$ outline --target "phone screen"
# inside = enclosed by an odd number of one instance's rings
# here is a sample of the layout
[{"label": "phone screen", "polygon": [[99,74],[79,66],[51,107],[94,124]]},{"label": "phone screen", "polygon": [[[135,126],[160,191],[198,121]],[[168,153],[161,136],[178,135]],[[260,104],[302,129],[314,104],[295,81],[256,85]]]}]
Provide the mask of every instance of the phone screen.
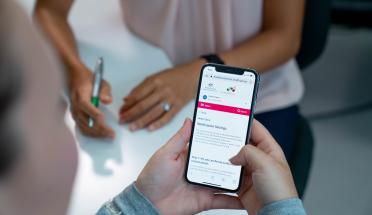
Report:
[{"label": "phone screen", "polygon": [[249,136],[250,127],[258,81],[258,76],[253,70],[245,69],[235,68],[214,64],[206,64],[202,68],[195,108],[192,133],[186,169],[186,180],[190,183],[197,184],[229,191],[237,191],[240,185],[242,169],[240,166],[235,166],[230,163],[229,159],[238,153],[242,147],[246,144]]}]

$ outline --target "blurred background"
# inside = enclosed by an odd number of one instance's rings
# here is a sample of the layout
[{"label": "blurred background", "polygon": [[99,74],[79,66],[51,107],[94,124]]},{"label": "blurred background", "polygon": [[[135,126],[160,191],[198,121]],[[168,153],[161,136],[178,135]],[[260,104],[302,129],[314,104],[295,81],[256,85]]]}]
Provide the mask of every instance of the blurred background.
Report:
[{"label": "blurred background", "polygon": [[[305,37],[311,47],[312,41],[320,39],[314,37],[318,30],[324,32],[324,45],[319,45],[319,49],[311,61],[303,70],[306,89],[305,95],[301,104],[301,111],[304,117],[309,121],[314,139],[313,152],[311,159],[311,167],[306,189],[303,199],[309,214],[325,215],[332,214],[371,214],[372,208],[371,202],[372,198],[372,95],[372,0],[321,0],[315,1],[309,0],[307,1],[320,2],[323,8],[314,8],[327,11],[319,22],[311,23],[312,27]],[[112,17],[111,10],[118,10],[111,6],[119,3],[107,4],[107,8],[90,3],[86,0],[79,0],[74,10],[78,10],[80,2],[90,6],[86,10],[95,11],[98,17],[101,13],[110,14],[98,24],[92,22],[82,13],[73,16],[72,26],[80,26],[80,39],[89,38],[89,27],[99,25],[121,19],[121,17]],[[18,0],[30,14],[35,1],[29,0]],[[114,24],[121,24],[120,20]]]},{"label": "blurred background", "polygon": [[310,120],[315,139],[314,156],[308,186],[305,193],[304,201],[309,214],[371,214],[372,186],[371,180],[372,172],[372,83],[372,0],[331,0],[331,24],[326,45],[323,53],[317,61],[304,70],[303,74],[306,86],[305,96],[301,104],[301,109],[304,115]]}]

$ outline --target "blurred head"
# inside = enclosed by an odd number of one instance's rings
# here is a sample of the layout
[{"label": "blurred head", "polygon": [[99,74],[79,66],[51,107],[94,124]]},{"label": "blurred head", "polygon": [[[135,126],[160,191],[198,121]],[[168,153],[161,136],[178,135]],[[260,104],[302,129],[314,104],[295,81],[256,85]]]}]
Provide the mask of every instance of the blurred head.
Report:
[{"label": "blurred head", "polygon": [[20,8],[12,0],[1,0],[0,5],[0,134],[0,214],[65,214],[68,205],[77,163],[77,155],[76,146],[72,136],[64,122],[64,114],[66,110],[66,106],[62,99],[63,77],[58,63],[53,52],[45,43],[42,37],[32,26],[29,20]]}]

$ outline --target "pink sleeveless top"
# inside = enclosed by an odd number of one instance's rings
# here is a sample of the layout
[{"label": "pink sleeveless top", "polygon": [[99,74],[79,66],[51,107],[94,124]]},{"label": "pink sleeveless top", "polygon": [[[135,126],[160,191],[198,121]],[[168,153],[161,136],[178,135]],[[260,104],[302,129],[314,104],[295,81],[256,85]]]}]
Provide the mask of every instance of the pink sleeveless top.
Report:
[{"label": "pink sleeveless top", "polygon": [[[263,6],[263,0],[122,0],[123,11],[125,21],[129,29],[147,41],[163,49],[170,59],[175,65],[186,62],[208,53],[214,53],[230,49],[242,42],[249,39],[259,33],[262,24]],[[257,104],[257,111],[260,112],[273,110],[283,108],[295,104],[301,99],[303,92],[303,83],[295,61],[292,59],[286,63],[266,73],[261,76],[261,87]]]}]

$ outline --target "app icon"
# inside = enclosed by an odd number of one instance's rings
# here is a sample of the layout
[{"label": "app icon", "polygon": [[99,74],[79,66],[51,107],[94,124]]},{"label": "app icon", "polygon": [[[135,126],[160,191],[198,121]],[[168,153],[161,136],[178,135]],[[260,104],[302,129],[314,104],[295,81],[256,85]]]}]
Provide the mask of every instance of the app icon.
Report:
[{"label": "app icon", "polygon": [[227,88],[227,92],[235,92],[236,90],[236,86],[232,86],[234,87],[229,87]]}]

